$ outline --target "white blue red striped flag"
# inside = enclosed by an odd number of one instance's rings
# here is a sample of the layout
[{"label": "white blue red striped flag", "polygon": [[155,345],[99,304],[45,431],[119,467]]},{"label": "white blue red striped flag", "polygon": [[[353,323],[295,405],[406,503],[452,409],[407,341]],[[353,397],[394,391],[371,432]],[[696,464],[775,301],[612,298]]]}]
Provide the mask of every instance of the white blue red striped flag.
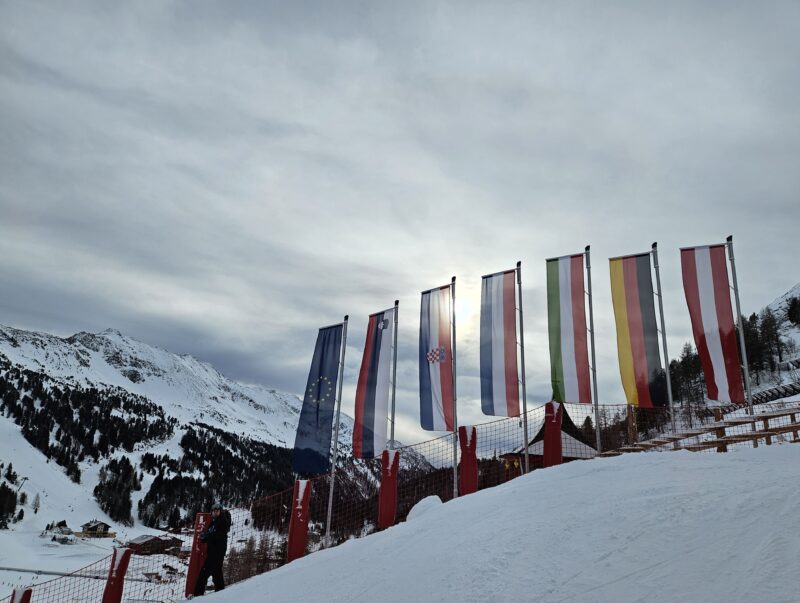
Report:
[{"label": "white blue red striped flag", "polygon": [[423,429],[437,431],[454,431],[454,421],[453,361],[451,339],[452,332],[451,327],[452,295],[451,284],[422,292],[420,323],[419,354],[420,404],[421,425]]},{"label": "white blue red striped flag", "polygon": [[484,276],[482,284],[480,334],[480,373],[482,410],[484,414],[499,416],[519,416],[519,380],[517,364],[517,345],[515,287],[515,270],[510,270],[492,275]]},{"label": "white blue red striped flag", "polygon": [[390,373],[393,355],[393,347],[395,324],[395,307],[369,316],[365,346],[357,385],[355,409],[355,426],[353,434],[353,454],[355,458],[371,459],[380,455],[386,445],[388,403],[391,390]]}]

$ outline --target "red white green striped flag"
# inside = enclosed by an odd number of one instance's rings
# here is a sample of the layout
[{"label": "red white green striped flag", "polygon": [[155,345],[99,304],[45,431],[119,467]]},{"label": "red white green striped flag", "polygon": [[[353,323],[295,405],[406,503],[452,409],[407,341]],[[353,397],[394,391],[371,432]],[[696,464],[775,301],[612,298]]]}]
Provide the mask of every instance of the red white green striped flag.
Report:
[{"label": "red white green striped flag", "polygon": [[549,339],[551,364],[551,377],[554,401],[573,403],[591,403],[589,366],[584,294],[584,254],[576,254],[547,260],[547,288]]}]

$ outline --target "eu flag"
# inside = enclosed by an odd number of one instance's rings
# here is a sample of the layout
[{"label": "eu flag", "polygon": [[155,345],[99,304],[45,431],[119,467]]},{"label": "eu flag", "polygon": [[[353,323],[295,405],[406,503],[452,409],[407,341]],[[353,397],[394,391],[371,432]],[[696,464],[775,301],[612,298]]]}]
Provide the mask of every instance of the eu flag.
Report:
[{"label": "eu flag", "polygon": [[300,474],[321,474],[329,472],[331,440],[343,327],[343,323],[320,329],[309,374],[297,431],[293,456],[293,471]]}]

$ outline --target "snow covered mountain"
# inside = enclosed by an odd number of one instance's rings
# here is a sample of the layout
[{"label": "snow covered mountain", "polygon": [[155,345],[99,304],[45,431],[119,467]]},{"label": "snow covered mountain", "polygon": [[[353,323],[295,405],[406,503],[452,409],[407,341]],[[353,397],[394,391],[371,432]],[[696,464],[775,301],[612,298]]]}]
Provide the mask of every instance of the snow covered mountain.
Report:
[{"label": "snow covered mountain", "polygon": [[[110,330],[98,334],[80,333],[67,338],[0,326],[0,423],[5,434],[0,441],[0,463],[11,464],[30,481],[22,490],[49,498],[49,487],[62,489],[63,472],[70,478],[72,498],[101,501],[81,508],[82,513],[99,517],[119,530],[128,525],[173,526],[217,498],[231,505],[247,505],[250,500],[289,487],[293,478],[290,467],[292,444],[301,406],[298,396],[261,386],[243,384],[226,378],[211,366],[187,355],[177,355]],[[341,415],[339,445],[340,458],[345,459],[352,454],[352,418]],[[341,477],[355,482],[376,479],[367,467],[351,463]],[[405,467],[427,466],[426,461],[411,454],[402,459]],[[67,510],[53,506],[51,520],[60,520]],[[33,471],[43,490],[33,489]],[[62,473],[50,480],[40,472]],[[9,482],[7,487],[17,487],[18,482]]]},{"label": "snow covered mountain", "polygon": [[[75,569],[108,553],[112,540],[77,541],[69,547],[39,537],[49,524],[64,520],[72,530],[95,518],[108,523],[121,542],[154,528],[178,525],[217,499],[231,506],[248,506],[251,500],[292,486],[291,449],[302,402],[296,395],[228,379],[210,365],[187,355],[177,355],[110,330],[95,334],[79,333],[67,338],[0,326],[0,528],[0,566],[62,571]],[[352,417],[341,415],[339,453],[347,468],[339,474],[344,482],[336,494],[341,497],[376,479],[372,467],[346,461],[352,452]],[[0,570],[0,598],[14,584],[26,581],[28,575]],[[410,453],[402,458],[405,468],[430,467],[423,457]]]},{"label": "snow covered mountain", "polygon": [[[230,380],[209,365],[187,355],[177,355],[110,330],[95,334],[80,332],[68,338],[0,326],[0,528],[0,566],[31,567],[47,570],[71,570],[108,553],[112,540],[80,541],[68,547],[38,537],[49,524],[64,520],[73,530],[95,518],[108,523],[121,541],[158,527],[175,526],[218,498],[230,506],[247,506],[252,499],[292,486],[291,449],[302,401],[293,394]],[[367,466],[346,461],[339,496],[376,477]],[[352,453],[353,418],[341,415],[339,445],[340,458],[346,460]],[[0,571],[0,593],[23,577]],[[423,458],[409,454],[402,460],[406,467],[430,467]]]},{"label": "snow covered mountain", "polygon": [[799,303],[795,300],[800,299],[800,282],[788,291],[766,306],[775,316],[778,322],[778,326],[781,337],[795,350],[790,356],[790,360],[795,359],[800,359],[800,322],[794,322],[790,316],[790,307]]},{"label": "snow covered mountain", "polygon": [[[145,397],[161,406],[168,415],[174,417],[182,424],[197,421],[234,433],[282,446],[292,446],[301,402],[295,395],[256,385],[247,385],[228,379],[211,366],[188,355],[177,355],[126,336],[115,330],[107,330],[97,334],[81,332],[67,338],[0,326],[0,353],[12,362],[33,371],[44,373],[55,380],[71,386],[104,388],[117,387]],[[352,420],[346,416],[343,421],[345,429],[351,428]]]}]

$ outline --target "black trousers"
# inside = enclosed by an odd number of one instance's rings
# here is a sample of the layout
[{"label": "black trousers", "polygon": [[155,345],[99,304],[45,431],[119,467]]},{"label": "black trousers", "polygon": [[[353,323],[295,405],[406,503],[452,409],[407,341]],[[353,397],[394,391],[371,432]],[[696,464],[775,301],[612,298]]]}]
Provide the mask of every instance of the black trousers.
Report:
[{"label": "black trousers", "polygon": [[224,556],[224,552],[220,554],[209,555],[201,569],[195,588],[194,595],[204,595],[207,586],[208,578],[212,577],[214,585],[215,591],[219,591],[224,589],[223,565]]}]

